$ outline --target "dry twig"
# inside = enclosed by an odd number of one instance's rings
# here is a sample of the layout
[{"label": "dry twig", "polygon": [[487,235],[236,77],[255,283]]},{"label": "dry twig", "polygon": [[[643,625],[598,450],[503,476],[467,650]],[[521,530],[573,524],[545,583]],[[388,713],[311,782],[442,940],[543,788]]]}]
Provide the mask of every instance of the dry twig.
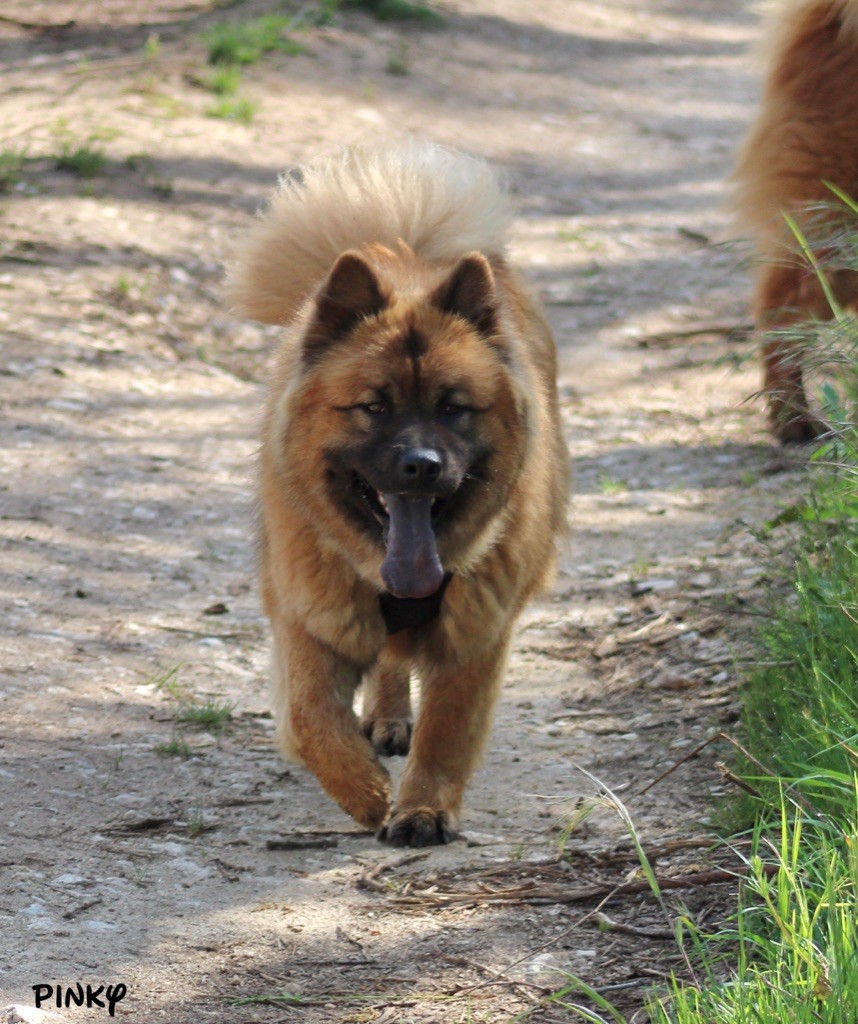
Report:
[{"label": "dry twig", "polygon": [[594,918],[600,930],[609,931],[632,936],[660,940],[673,940],[677,937],[671,929],[658,929],[644,928],[621,922],[615,921],[602,912],[596,912]]},{"label": "dry twig", "polygon": [[[490,891],[453,892],[425,891],[393,898],[392,902],[397,906],[435,908],[474,905],[542,905],[567,904],[608,896],[612,898],[652,891],[649,880],[642,879],[620,884],[597,884],[575,888],[554,884],[540,885],[532,880],[518,886]],[[677,876],[655,877],[659,888],[663,890],[700,887],[734,881],[747,876],[746,871],[715,868]],[[761,868],[766,875],[777,874],[777,865],[765,865]]]},{"label": "dry twig", "polygon": [[430,855],[431,850],[425,850],[403,856],[394,860],[383,861],[366,870],[356,879],[355,884],[356,888],[379,892],[384,892],[384,886],[377,881],[379,875],[388,870],[394,869],[424,859]]},{"label": "dry twig", "polygon": [[709,335],[723,335],[729,340],[744,340],[754,327],[748,323],[714,323],[708,324],[702,323],[686,328],[670,329],[650,334],[637,339],[638,347],[658,346],[667,347],[673,342],[679,342],[691,338]]},{"label": "dry twig", "polygon": [[102,897],[96,896],[64,912],[62,916],[66,920],[71,920],[79,914],[89,909],[94,906],[101,904],[103,901]]}]

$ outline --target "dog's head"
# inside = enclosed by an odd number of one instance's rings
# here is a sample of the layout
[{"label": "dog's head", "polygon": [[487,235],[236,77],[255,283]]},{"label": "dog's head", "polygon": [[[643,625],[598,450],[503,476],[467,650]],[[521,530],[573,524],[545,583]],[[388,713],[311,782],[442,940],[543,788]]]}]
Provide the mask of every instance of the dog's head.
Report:
[{"label": "dog's head", "polygon": [[404,246],[398,253],[377,247],[341,255],[313,301],[302,334],[300,379],[289,424],[290,450],[283,456],[308,462],[295,476],[305,481],[313,471],[319,483],[314,496],[328,532],[363,562],[375,556],[384,585],[396,596],[420,598],[439,588],[445,571],[460,568],[491,541],[503,519],[505,500],[524,457],[528,431],[526,401],[513,369],[515,359],[502,298],[491,263],[479,253],[466,254],[456,265],[440,269],[421,264]]}]

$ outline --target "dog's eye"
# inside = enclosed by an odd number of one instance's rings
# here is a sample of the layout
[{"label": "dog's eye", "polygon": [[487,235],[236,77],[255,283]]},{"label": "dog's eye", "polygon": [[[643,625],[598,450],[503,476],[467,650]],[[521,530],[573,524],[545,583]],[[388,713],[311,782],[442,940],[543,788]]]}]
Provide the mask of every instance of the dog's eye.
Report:
[{"label": "dog's eye", "polygon": [[454,419],[459,417],[469,411],[469,407],[458,404],[449,402],[442,402],[439,407],[439,411],[442,417],[449,419]]},{"label": "dog's eye", "polygon": [[383,415],[388,412],[388,407],[386,403],[381,401],[376,401],[363,406],[364,411],[365,411],[372,416],[378,416]]}]

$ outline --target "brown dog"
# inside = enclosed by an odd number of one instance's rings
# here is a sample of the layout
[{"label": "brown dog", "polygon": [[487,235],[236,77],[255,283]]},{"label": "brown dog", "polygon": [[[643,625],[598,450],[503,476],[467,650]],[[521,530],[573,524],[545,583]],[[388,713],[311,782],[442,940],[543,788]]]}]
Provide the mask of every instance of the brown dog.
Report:
[{"label": "brown dog", "polygon": [[[304,171],[301,181],[286,180],[237,261],[232,276],[235,303],[247,316],[286,327],[267,402],[261,455],[262,591],[274,638],[273,690],[279,738],[285,754],[305,763],[342,808],[396,846],[449,842],[458,818],[464,787],[481,754],[506,661],[514,624],[524,604],[551,576],[557,536],[565,525],[567,457],[558,426],[554,343],[545,321],[503,255],[509,202],[484,163],[431,145],[408,141],[374,149],[355,150]],[[393,811],[389,779],[376,754],[406,754],[409,758]],[[412,739],[409,684],[413,668],[422,682],[420,711]],[[355,690],[364,683],[363,722],[352,711]]]},{"label": "brown dog", "polygon": [[[814,271],[794,255],[796,243],[782,215],[785,211],[818,234],[820,217],[819,205],[834,201],[826,181],[858,198],[858,0],[780,0],[772,27],[772,51],[761,110],[745,141],[734,176],[737,183],[737,203],[742,229],[753,238],[759,260],[753,299],[753,315],[758,331],[776,330],[812,318],[830,319],[832,313]],[[809,441],[826,428],[810,411],[803,388],[801,356],[797,346],[784,338],[764,344],[764,383],[772,432],[783,442]],[[834,267],[825,270],[838,303],[845,306],[858,299],[858,273]],[[833,228],[832,214],[821,216]],[[808,211],[816,203],[816,213]]]}]

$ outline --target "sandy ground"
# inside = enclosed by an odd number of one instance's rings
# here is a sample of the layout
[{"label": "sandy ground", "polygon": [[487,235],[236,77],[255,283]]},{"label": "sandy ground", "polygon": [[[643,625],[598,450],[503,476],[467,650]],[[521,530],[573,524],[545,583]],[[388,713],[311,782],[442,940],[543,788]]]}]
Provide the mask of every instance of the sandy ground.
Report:
[{"label": "sandy ground", "polygon": [[[746,320],[747,275],[724,213],[725,176],[756,97],[751,45],[759,28],[745,0],[450,0],[438,28],[378,23],[355,11],[299,33],[303,54],[272,54],[246,72],[242,93],[260,104],[250,125],[206,117],[204,26],[265,8],[254,1],[216,11],[207,2],[8,2],[0,26],[0,147],[25,151],[23,179],[0,197],[0,542],[2,553],[0,792],[0,1004],[33,1005],[35,985],[126,985],[116,1016],[137,1022],[443,1022],[571,1019],[571,1010],[538,1001],[570,972],[630,1012],[679,960],[666,934],[680,909],[708,926],[729,906],[732,884],[677,890],[663,910],[645,893],[618,893],[601,910],[632,934],[596,922],[597,897],[635,875],[628,831],[598,783],[624,800],[662,875],[707,871],[730,857],[708,852],[706,836],[725,746],[714,744],[643,794],[642,789],[718,730],[734,730],[736,677],[764,569],[747,524],[759,524],[800,484],[803,457],[774,449],[764,432],[750,347],[729,330]],[[563,410],[575,475],[571,541],[554,591],[524,615],[487,759],[470,786],[460,842],[417,855],[388,849],[354,827],[303,770],[283,764],[274,750],[266,703],[267,633],[255,589],[252,510],[255,441],[273,332],[231,320],[220,299],[221,263],[282,169],[349,142],[405,129],[483,154],[505,172],[520,204],[511,250],[544,300],[561,349]],[[104,151],[108,162],[92,179],[57,169],[55,155],[84,143]],[[222,732],[179,719],[204,703],[232,708]],[[62,1010],[70,1021],[104,1019],[107,1009]],[[290,993],[291,1000],[240,1002]]]}]

